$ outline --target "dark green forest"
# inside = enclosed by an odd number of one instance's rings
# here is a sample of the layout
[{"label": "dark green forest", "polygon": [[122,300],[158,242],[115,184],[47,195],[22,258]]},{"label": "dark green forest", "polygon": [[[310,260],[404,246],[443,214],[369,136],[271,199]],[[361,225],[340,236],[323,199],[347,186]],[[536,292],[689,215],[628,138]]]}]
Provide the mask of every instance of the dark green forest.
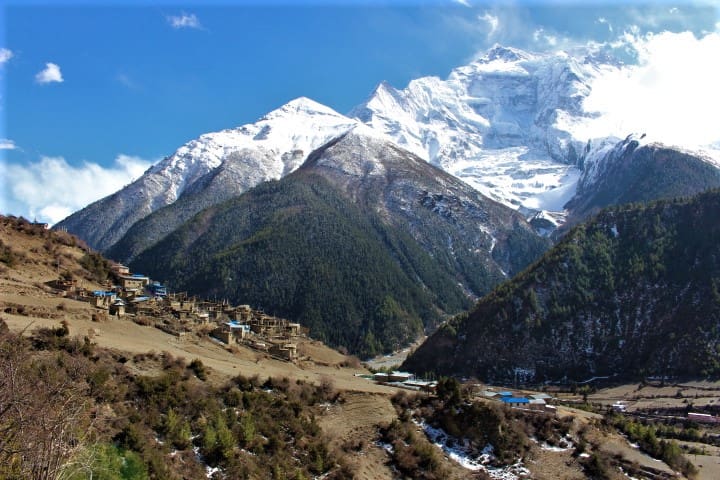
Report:
[{"label": "dark green forest", "polygon": [[419,372],[434,370],[498,380],[581,380],[596,376],[609,376],[618,379],[648,376],[695,378],[720,376],[720,222],[720,191],[715,190],[692,198],[615,207],[603,211],[590,221],[571,230],[560,243],[529,268],[482,299],[469,314],[460,315],[446,324],[406,362],[406,367]]},{"label": "dark green forest", "polygon": [[449,272],[445,270],[406,233],[385,223],[376,215],[362,210],[344,197],[321,177],[309,175],[302,181],[268,182],[237,198],[201,213],[163,241],[141,255],[131,265],[132,269],[166,281],[176,291],[186,290],[207,298],[226,298],[235,303],[250,303],[276,315],[297,321],[310,328],[311,336],[334,346],[343,346],[363,356],[390,351],[416,338],[427,327],[436,325],[444,312],[457,312],[469,307],[468,299]]}]

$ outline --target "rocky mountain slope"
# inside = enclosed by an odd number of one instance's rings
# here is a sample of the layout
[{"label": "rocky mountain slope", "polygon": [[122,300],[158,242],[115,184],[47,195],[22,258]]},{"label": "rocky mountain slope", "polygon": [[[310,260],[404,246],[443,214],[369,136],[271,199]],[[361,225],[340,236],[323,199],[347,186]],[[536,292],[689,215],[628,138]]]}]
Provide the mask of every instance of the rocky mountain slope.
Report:
[{"label": "rocky mountain slope", "polygon": [[607,206],[687,196],[693,195],[712,188],[720,188],[720,170],[711,159],[698,153],[647,141],[643,135],[631,135],[619,143],[606,142],[591,155],[586,158],[583,172],[579,180],[576,193],[566,206],[570,214],[566,227],[583,220]]},{"label": "rocky mountain slope", "polygon": [[185,144],[173,154],[149,169],[142,177],[114,194],[96,202],[60,222],[57,226],[79,236],[95,249],[105,251],[121,239],[134,224],[154,212],[187,196],[195,197],[193,201],[186,201],[173,215],[147,225],[143,234],[143,242],[151,244],[176,228],[191,216],[206,207],[237,195],[261,182],[282,177],[302,164],[310,152],[353,127],[357,122],[341,115],[331,109],[306,98],[298,98],[270,113],[255,123],[231,129],[205,134]]},{"label": "rocky mountain slope", "polygon": [[720,248],[717,240],[720,236],[720,191],[715,190],[687,200],[667,201],[608,209],[599,214],[594,220],[573,229],[535,265],[483,298],[469,314],[456,317],[441,328],[406,361],[405,367],[417,372],[433,371],[444,374],[472,375],[492,381],[525,380],[582,380],[597,376],[614,376],[618,379],[643,376],[716,377],[720,376],[720,333],[717,327],[720,317]]},{"label": "rocky mountain slope", "polygon": [[436,323],[443,312],[456,312],[466,307],[468,298],[488,291],[507,274],[516,273],[547,248],[547,242],[539,238],[519,214],[477,193],[472,188],[360,126],[312,153],[304,166],[278,182],[265,183],[229,201],[205,210],[163,240],[138,256],[131,265],[134,269],[167,280],[171,288],[190,291],[208,297],[218,296],[262,306],[267,310],[310,326],[311,334],[333,345],[341,345],[364,355],[395,348],[410,341],[426,327]]},{"label": "rocky mountain slope", "polygon": [[311,151],[352,128],[360,121],[383,133],[392,141],[469,183],[484,194],[515,208],[523,205],[529,209],[562,211],[562,204],[572,196],[579,172],[575,166],[588,139],[572,137],[572,123],[588,116],[581,106],[593,76],[613,65],[589,59],[581,61],[567,55],[540,55],[497,46],[477,61],[453,71],[446,81],[431,77],[415,80],[404,90],[397,90],[383,82],[369,99],[350,113],[351,119],[308,99],[300,98],[270,113],[256,123],[203,135],[179,148],[175,153],[150,169],[134,183],[70,216],[58,225],[85,239],[92,247],[105,251],[118,242],[135,223],[152,213],[185,197],[199,197],[192,201],[188,200],[175,212],[144,226],[146,237],[141,248],[130,247],[131,255],[160,239],[193,214],[215,202],[223,201],[265,180],[280,178],[299,166]]},{"label": "rocky mountain slope", "polygon": [[385,83],[380,85],[365,103],[353,110],[352,115],[392,138],[396,143],[469,183],[484,194],[514,208],[523,206],[530,210],[563,210],[563,203],[572,195],[580,170],[576,167],[584,155],[587,138],[578,138],[573,131],[573,125],[593,115],[583,109],[583,101],[590,91],[592,81],[600,72],[615,68],[613,64],[596,58],[571,56],[563,52],[551,54],[536,54],[496,45],[482,57],[468,65],[454,69],[445,81],[432,76],[411,81],[407,88],[398,90]]}]

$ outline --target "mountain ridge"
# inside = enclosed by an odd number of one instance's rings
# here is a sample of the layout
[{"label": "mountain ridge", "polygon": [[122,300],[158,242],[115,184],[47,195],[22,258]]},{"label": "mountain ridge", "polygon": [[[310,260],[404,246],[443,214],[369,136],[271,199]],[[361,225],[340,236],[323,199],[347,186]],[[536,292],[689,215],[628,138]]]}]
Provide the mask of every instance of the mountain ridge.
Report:
[{"label": "mountain ridge", "polygon": [[[386,82],[380,82],[370,96],[346,116],[303,96],[276,109],[251,124],[201,135],[150,169],[138,181],[68,217],[57,225],[83,237],[92,246],[106,253],[119,242],[112,255],[127,252],[126,261],[163,237],[200,209],[229,198],[261,182],[281,178],[300,166],[312,150],[364,123],[381,135],[469,184],[484,195],[520,211],[528,219],[537,219],[539,233],[546,235],[566,221],[566,216],[580,217],[564,207],[574,196],[581,177],[586,178],[591,165],[621,139],[588,139],[575,134],[577,127],[595,116],[585,110],[583,101],[590,94],[593,78],[619,67],[618,63],[600,55],[539,54],[496,45],[482,57],[469,64],[455,68],[446,79],[427,77],[412,80],[404,90],[396,89]],[[132,226],[160,209],[180,200],[184,195],[198,198],[195,208],[189,200],[178,208],[181,214],[162,213],[163,219],[149,221],[147,238],[135,247],[127,245],[140,237],[133,233],[123,241]],[[200,191],[209,186],[211,192]]]},{"label": "mountain ridge", "polygon": [[[205,209],[159,243],[140,254],[131,264],[133,269],[154,275],[164,271],[171,286],[209,297],[221,295],[235,301],[248,301],[309,326],[312,334],[333,345],[341,345],[366,355],[402,346],[419,335],[423,327],[432,327],[444,312],[456,312],[469,306],[469,296],[482,294],[503,278],[506,270],[513,274],[547,248],[547,242],[537,237],[521,215],[481,195],[457,179],[388,142],[361,126],[335,139],[313,152],[303,166],[279,181],[262,184],[242,195]],[[377,328],[390,320],[387,331]],[[448,240],[456,247],[448,250]]]},{"label": "mountain ridge", "polygon": [[720,214],[720,190],[714,190],[686,199],[664,200],[645,205],[634,204],[604,210],[590,222],[576,226],[554,247],[532,266],[482,299],[467,315],[458,316],[442,327],[407,360],[404,367],[416,372],[435,371],[439,374],[469,375],[491,381],[581,381],[598,376],[613,376],[618,380],[650,376],[684,378],[717,378],[720,374],[720,331],[716,328],[720,317],[720,272],[717,219]]},{"label": "mountain ridge", "polygon": [[[137,180],[119,191],[92,204],[58,223],[57,227],[79,235],[91,246],[101,251],[106,251],[121,239],[134,224],[156,211],[173,203],[184,195],[196,193],[201,188],[197,182],[223,165],[223,161],[232,156],[236,157],[236,170],[243,174],[234,177],[245,181],[240,183],[229,183],[221,187],[218,198],[223,200],[263,181],[279,178],[298,167],[310,152],[341,133],[356,126],[357,122],[341,115],[330,108],[304,97],[299,97],[271,112],[252,124],[205,134],[184,144],[171,155],[149,169]],[[179,225],[176,221],[154,235],[160,238]],[[248,163],[243,169],[243,160]]]}]

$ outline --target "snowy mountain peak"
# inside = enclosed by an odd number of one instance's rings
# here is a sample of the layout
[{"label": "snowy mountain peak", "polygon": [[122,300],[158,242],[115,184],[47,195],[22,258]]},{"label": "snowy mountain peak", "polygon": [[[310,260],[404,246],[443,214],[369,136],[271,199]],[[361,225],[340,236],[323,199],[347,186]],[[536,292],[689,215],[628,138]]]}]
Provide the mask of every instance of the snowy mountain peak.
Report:
[{"label": "snowy mountain peak", "polygon": [[[203,170],[202,175],[219,166],[225,157],[247,150],[261,150],[269,156],[262,166],[255,166],[255,175],[259,169],[265,179],[276,179],[298,167],[310,152],[330,140],[354,127],[358,123],[342,115],[328,107],[306,97],[299,97],[272,111],[253,124],[247,124],[237,128],[204,134],[181,147],[166,161],[157,166],[158,173],[168,171],[167,167],[174,164],[191,166],[185,160],[191,161]],[[186,168],[181,175],[180,183],[171,182],[176,186],[177,196],[198,176]]]},{"label": "snowy mountain peak", "polygon": [[[75,214],[61,223],[84,238],[96,249],[106,250],[121,238],[134,223],[161,208],[174,203],[184,195],[192,195],[203,190],[208,182],[213,183],[209,177],[222,170],[228,172],[225,176],[235,179],[235,183],[215,196],[219,200],[230,194],[237,195],[262,182],[280,178],[299,167],[312,151],[359,125],[359,121],[348,118],[321,104],[305,97],[300,97],[271,112],[256,122],[238,127],[204,134],[178,148],[174,153],[151,168],[139,179],[118,192]],[[88,222],[87,218],[102,210],[112,210],[115,222]],[[178,225],[167,224],[166,228],[171,229]],[[158,232],[159,239],[167,232]]]},{"label": "snowy mountain peak", "polygon": [[345,118],[344,116],[329,107],[326,106],[307,97],[299,97],[290,101],[279,108],[265,115],[261,120],[271,120],[280,117],[284,117],[290,115],[325,115]]},{"label": "snowy mountain peak", "polygon": [[495,61],[515,62],[521,60],[526,60],[533,56],[529,53],[519,49],[503,46],[497,43],[489,49],[483,57],[477,61],[481,63],[487,63]]},{"label": "snowy mountain peak", "polygon": [[392,138],[397,144],[469,183],[485,195],[515,208],[524,206],[532,211],[562,209],[561,202],[573,194],[580,171],[573,165],[581,164],[588,138],[575,137],[576,124],[591,115],[583,110],[583,100],[589,95],[593,78],[598,74],[598,65],[586,63],[567,53],[537,54],[496,44],[474,63],[454,69],[445,80],[435,77],[426,77],[413,80],[402,90],[396,89],[384,82],[379,85],[368,100],[353,110],[350,115]]},{"label": "snowy mountain peak", "polygon": [[390,85],[390,83],[385,80],[383,80],[377,85],[370,96],[371,98],[378,95],[385,93],[392,93],[397,91]]}]

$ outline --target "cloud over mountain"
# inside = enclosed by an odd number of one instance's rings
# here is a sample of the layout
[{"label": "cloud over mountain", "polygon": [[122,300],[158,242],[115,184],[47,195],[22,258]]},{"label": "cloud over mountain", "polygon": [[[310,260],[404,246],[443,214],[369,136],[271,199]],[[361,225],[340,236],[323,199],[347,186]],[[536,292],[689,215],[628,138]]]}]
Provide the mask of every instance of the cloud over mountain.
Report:
[{"label": "cloud over mountain", "polygon": [[3,213],[10,213],[53,224],[59,221],[73,212],[119,189],[141,175],[153,163],[138,157],[121,154],[116,157],[113,166],[106,168],[90,161],[78,166],[70,165],[65,158],[44,156],[37,162],[22,165],[7,163],[0,163],[0,172],[5,184],[0,203]]},{"label": "cloud over mountain", "polygon": [[688,146],[705,146],[716,144],[720,139],[720,135],[713,119],[720,108],[720,97],[712,93],[720,82],[720,72],[713,61],[720,53],[720,35],[716,32],[697,37],[690,32],[675,33],[665,32],[657,34],[640,36],[627,33],[616,46],[629,49],[637,55],[637,64],[610,71],[593,81],[591,92],[584,104],[586,110],[598,113],[596,118],[583,124],[576,133],[586,137],[593,138],[611,135],[623,137],[630,132],[645,133],[666,143]]}]

